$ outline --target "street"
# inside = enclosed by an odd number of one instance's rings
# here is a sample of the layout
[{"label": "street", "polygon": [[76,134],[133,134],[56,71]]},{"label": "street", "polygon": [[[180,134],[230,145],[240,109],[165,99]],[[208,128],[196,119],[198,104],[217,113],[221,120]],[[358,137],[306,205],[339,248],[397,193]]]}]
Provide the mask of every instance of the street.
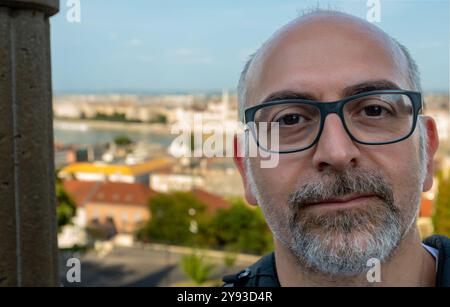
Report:
[{"label": "street", "polygon": [[[108,287],[141,287],[176,286],[176,283],[189,281],[189,279],[182,271],[179,264],[184,254],[166,251],[159,251],[151,250],[139,247],[133,248],[116,247],[105,255],[99,255],[92,251],[85,254],[81,254],[61,253],[60,262],[60,275],[61,285],[65,287],[91,287],[95,286]],[[211,278],[215,280],[221,280],[222,276],[229,274],[236,273],[245,268],[250,262],[237,261],[233,267],[227,269],[224,265],[223,260],[219,259],[210,259],[215,265]],[[72,257],[79,258],[81,265],[81,283],[71,283],[67,281],[66,274],[71,267],[66,267],[67,259]]]}]

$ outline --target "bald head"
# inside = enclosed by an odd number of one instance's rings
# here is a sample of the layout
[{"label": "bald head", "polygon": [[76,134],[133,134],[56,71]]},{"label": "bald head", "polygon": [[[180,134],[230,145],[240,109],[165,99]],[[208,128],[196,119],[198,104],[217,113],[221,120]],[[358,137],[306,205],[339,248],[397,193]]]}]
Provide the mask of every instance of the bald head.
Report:
[{"label": "bald head", "polygon": [[317,98],[323,101],[332,100],[332,95],[326,94],[350,85],[377,79],[390,79],[400,87],[406,89],[420,90],[420,81],[417,67],[406,48],[376,26],[360,18],[340,12],[319,10],[304,15],[295,19],[280,29],[270,38],[262,46],[250,59],[245,66],[239,84],[239,116],[242,121],[245,108],[260,102],[273,92],[281,90],[290,90],[295,91],[308,89],[317,93]]}]

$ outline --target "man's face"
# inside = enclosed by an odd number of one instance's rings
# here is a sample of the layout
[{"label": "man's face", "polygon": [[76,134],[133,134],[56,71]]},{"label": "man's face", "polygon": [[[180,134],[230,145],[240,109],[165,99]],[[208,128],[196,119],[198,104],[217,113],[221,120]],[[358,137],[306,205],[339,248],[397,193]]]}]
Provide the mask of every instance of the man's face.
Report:
[{"label": "man's face", "polygon": [[[274,168],[260,168],[260,158],[249,158],[247,162],[250,182],[254,185],[255,195],[276,238],[290,249],[302,263],[313,270],[328,274],[349,276],[360,274],[369,258],[387,259],[403,236],[414,223],[418,208],[423,181],[420,170],[419,128],[407,140],[387,145],[362,145],[352,141],[345,130],[338,115],[332,113],[326,119],[321,137],[316,145],[305,151],[280,155],[278,165]],[[349,88],[366,82],[369,86],[363,91],[377,90],[381,80],[387,81],[402,89],[411,89],[405,77],[405,59],[381,33],[340,20],[321,23],[313,20],[293,26],[273,39],[255,62],[249,82],[248,107],[262,102],[275,93],[286,91],[306,94],[316,101],[334,101],[344,98]]]}]

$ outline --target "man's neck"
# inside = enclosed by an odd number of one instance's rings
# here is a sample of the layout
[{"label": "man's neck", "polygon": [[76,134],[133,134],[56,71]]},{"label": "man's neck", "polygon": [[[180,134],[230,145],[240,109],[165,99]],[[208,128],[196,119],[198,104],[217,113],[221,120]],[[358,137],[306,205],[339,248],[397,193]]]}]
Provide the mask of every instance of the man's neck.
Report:
[{"label": "man's neck", "polygon": [[381,263],[380,278],[380,282],[369,282],[365,272],[363,275],[352,277],[331,277],[326,275],[314,273],[302,267],[293,253],[283,244],[275,239],[275,250],[276,268],[281,286],[434,286],[436,273],[435,270],[436,267],[435,260],[423,247],[416,227],[406,234],[392,256],[386,261]]}]

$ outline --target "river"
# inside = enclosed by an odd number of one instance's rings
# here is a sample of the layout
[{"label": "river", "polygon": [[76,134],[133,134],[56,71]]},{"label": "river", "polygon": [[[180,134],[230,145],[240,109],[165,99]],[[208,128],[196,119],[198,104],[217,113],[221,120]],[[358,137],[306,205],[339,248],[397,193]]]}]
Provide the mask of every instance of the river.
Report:
[{"label": "river", "polygon": [[68,121],[54,120],[54,134],[55,142],[61,143],[67,145],[71,144],[78,145],[87,145],[101,143],[105,143],[113,141],[115,137],[122,135],[126,135],[136,142],[142,142],[159,144],[164,147],[168,147],[172,141],[178,136],[169,133],[168,129],[163,129],[160,127],[152,127],[139,124],[134,124],[130,125],[121,123],[111,123],[87,121]]}]

